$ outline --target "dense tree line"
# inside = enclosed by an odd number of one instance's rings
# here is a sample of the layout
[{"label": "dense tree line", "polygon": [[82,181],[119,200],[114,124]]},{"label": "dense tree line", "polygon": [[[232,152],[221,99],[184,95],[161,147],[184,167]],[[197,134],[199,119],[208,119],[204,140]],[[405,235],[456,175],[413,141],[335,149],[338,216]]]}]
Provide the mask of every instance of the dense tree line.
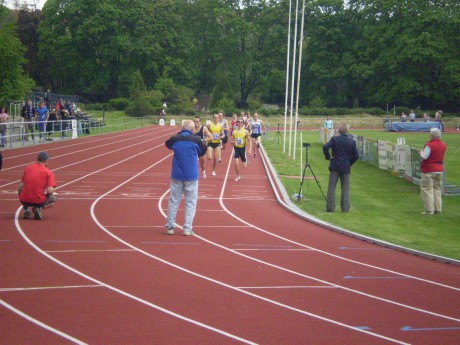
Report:
[{"label": "dense tree line", "polygon": [[[244,106],[249,103],[284,103],[289,5],[287,0],[48,0],[42,11],[20,10],[13,15],[0,5],[0,59],[4,59],[4,51],[16,54],[12,59],[16,67],[2,63],[0,67],[0,98],[20,97],[19,91],[31,86],[30,77],[38,85],[56,92],[78,94],[97,102],[122,97],[145,96],[147,92],[158,91],[156,96],[181,101],[190,95],[210,94],[214,105],[223,100],[235,101]],[[347,0],[306,1],[300,103],[305,106],[359,107],[404,105],[432,109],[460,111],[460,3],[456,0]]]}]

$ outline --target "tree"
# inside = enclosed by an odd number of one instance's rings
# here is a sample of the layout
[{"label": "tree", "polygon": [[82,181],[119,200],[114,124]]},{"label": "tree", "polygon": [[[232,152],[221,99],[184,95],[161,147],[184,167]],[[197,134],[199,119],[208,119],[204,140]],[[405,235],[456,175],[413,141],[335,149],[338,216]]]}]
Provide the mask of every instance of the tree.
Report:
[{"label": "tree", "polygon": [[23,69],[23,65],[27,62],[24,57],[25,49],[16,35],[14,24],[14,19],[10,10],[9,10],[0,3],[0,99],[14,100],[23,98],[26,92],[30,90],[34,84],[32,79],[26,76]]}]

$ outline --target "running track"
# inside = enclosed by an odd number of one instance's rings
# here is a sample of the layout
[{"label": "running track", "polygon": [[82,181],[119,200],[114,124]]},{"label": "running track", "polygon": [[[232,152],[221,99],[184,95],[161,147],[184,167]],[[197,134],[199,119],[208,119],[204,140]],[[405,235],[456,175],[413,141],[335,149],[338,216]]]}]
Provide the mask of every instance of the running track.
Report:
[{"label": "running track", "polygon": [[[225,151],[215,177],[211,176],[208,162],[208,178],[200,181],[198,206],[193,237],[183,237],[178,227],[173,237],[164,233],[172,153],[164,147],[164,141],[179,128],[152,126],[135,130],[4,151],[4,168],[0,174],[0,303],[0,344],[64,344],[68,343],[117,344],[229,344],[235,343],[284,344],[460,344],[460,268],[377,246],[327,230],[297,217],[278,204],[260,155],[243,172],[241,182],[235,182],[230,150]],[[23,220],[17,197],[16,188],[24,166],[33,162],[40,150],[46,150],[51,156],[50,167],[55,172],[58,185],[58,205],[44,212],[44,221]],[[179,223],[183,219],[181,210],[178,216]]]}]

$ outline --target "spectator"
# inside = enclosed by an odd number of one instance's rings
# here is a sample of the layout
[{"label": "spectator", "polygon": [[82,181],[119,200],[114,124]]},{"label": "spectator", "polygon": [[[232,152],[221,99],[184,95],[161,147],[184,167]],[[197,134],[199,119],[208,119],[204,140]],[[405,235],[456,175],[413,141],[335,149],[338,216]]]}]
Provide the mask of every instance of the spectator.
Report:
[{"label": "spectator", "polygon": [[410,122],[414,122],[416,118],[416,115],[414,111],[412,109],[409,115],[409,118]]},{"label": "spectator", "polygon": [[58,116],[57,114],[58,110],[51,110],[49,116],[46,127],[47,135],[47,139],[45,140],[53,141],[54,135],[54,131],[55,127],[58,123]]},{"label": "spectator", "polygon": [[36,109],[32,104],[32,102],[29,98],[26,103],[22,108],[21,113],[22,119],[23,117],[24,129],[24,138],[27,142],[29,139],[29,130],[32,134],[32,139],[34,139],[34,134],[35,130],[34,123],[34,119],[36,111]]},{"label": "spectator", "polygon": [[9,116],[8,116],[6,107],[2,107],[0,110],[0,145],[1,147],[5,147],[7,143],[6,138],[7,127],[6,123],[8,119]]},{"label": "spectator", "polygon": [[403,112],[402,111],[401,118],[401,122],[406,122],[407,118],[407,115]]},{"label": "spectator", "polygon": [[327,116],[327,119],[324,124],[324,128],[326,128],[332,130],[333,128],[333,122],[330,116]]},{"label": "spectator", "polygon": [[430,141],[426,143],[424,149],[419,152],[421,159],[421,171],[422,173],[420,183],[421,195],[424,205],[425,210],[422,215],[440,214],[442,210],[442,196],[441,194],[442,178],[444,170],[444,165],[443,163],[446,150],[446,144],[441,139],[441,131],[436,128],[431,128],[430,133]]},{"label": "spectator", "polygon": [[424,112],[423,117],[423,122],[430,122],[430,117],[428,113],[426,112]]},{"label": "spectator", "polygon": [[64,101],[61,107],[60,116],[61,139],[65,138],[66,136],[67,126],[68,128],[69,113],[67,103]]},{"label": "spectator", "polygon": [[[339,178],[341,183],[341,208],[342,212],[348,212],[350,207],[350,176],[351,166],[358,160],[359,156],[356,143],[353,139],[348,136],[348,125],[344,123],[340,125],[339,130],[340,135],[332,138],[328,143],[323,146],[323,151],[326,159],[330,161],[329,168],[330,174],[328,188],[326,212],[335,212],[335,192],[337,183]],[[328,150],[332,149],[332,157]]]},{"label": "spectator", "polygon": [[439,110],[435,113],[435,121],[438,122],[439,122],[441,131],[444,131],[444,128],[442,122],[443,111]]},{"label": "spectator", "polygon": [[435,121],[437,122],[441,122],[442,120],[443,111],[439,110],[435,113]]},{"label": "spectator", "polygon": [[178,208],[183,194],[185,204],[183,234],[185,236],[193,236],[192,225],[195,214],[198,195],[198,181],[199,177],[198,162],[198,158],[206,153],[206,145],[202,140],[193,134],[195,126],[193,120],[185,120],[181,131],[176,135],[167,140],[165,144],[167,148],[174,151],[172,166],[170,189],[170,194],[167,217],[166,234],[173,236]]},{"label": "spectator", "polygon": [[36,220],[42,220],[42,210],[45,208],[49,208],[55,204],[56,200],[54,193],[56,185],[54,173],[47,168],[49,161],[49,155],[45,152],[40,152],[37,157],[37,162],[26,167],[23,173],[20,184],[18,188],[19,198],[24,208],[23,219],[28,219],[31,215],[29,208],[31,207]]},{"label": "spectator", "polygon": [[49,117],[49,110],[45,105],[43,101],[39,102],[39,107],[40,108],[36,109],[35,121],[37,122],[39,132],[39,136],[42,141],[45,141],[45,137],[46,123]]}]

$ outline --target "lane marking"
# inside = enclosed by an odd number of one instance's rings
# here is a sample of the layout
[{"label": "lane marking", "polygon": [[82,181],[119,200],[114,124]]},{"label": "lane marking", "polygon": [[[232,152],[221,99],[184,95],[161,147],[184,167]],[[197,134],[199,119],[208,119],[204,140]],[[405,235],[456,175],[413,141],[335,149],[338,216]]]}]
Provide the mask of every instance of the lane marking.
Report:
[{"label": "lane marking", "polygon": [[151,244],[168,245],[200,245],[199,243],[195,243],[175,242],[140,242],[140,244]]},{"label": "lane marking", "polygon": [[82,240],[46,240],[47,243],[107,243],[107,241],[100,241]]},{"label": "lane marking", "polygon": [[21,311],[4,301],[4,300],[0,299],[0,304],[4,306],[6,308],[17,314],[25,319],[29,321],[62,337],[77,344],[82,345],[87,345],[84,342],[71,336],[56,329],[40,321]]},{"label": "lane marking", "polygon": [[[256,345],[254,342],[237,336],[219,329],[179,314],[131,294],[125,291],[105,283],[86,274],[68,265],[47,253],[35,244],[24,232],[19,223],[19,217],[22,206],[16,210],[15,222],[17,230],[27,243],[38,252],[45,256],[52,261],[60,265],[64,268],[80,276],[105,287],[124,296],[148,306],[159,311],[195,325],[222,335],[235,340],[248,344],[252,344]],[[172,153],[167,155],[149,167],[145,169],[111,190],[100,196],[91,206],[91,215],[96,224],[105,232],[122,243],[124,242],[113,234],[111,233],[99,223],[94,213],[94,208],[98,200],[102,199],[106,195],[127,183],[144,172],[161,163],[172,155]],[[64,337],[71,337],[34,319],[38,325],[39,325],[50,330],[51,331]],[[129,244],[127,246],[140,252],[148,256],[153,256],[144,251]],[[31,321],[33,320],[26,317],[27,315],[16,309],[14,309],[15,312]],[[134,155],[127,159],[131,159],[138,155]],[[119,161],[117,164],[123,161]]]},{"label": "lane marking", "polygon": [[285,252],[292,251],[299,251],[310,252],[314,250],[308,249],[270,249],[262,248],[258,248],[256,249],[234,249],[234,250],[239,252],[246,251],[287,251]]},{"label": "lane marking", "polygon": [[456,330],[460,330],[460,327],[448,327],[430,328],[413,328],[409,326],[404,326],[406,327],[401,328],[401,331],[437,331]]},{"label": "lane marking", "polygon": [[331,289],[338,288],[340,287],[334,286],[270,286],[262,287],[264,286],[260,286],[256,287],[236,287],[239,289]]},{"label": "lane marking", "polygon": [[18,288],[0,288],[0,292],[7,292],[24,291],[43,290],[64,289],[72,289],[85,288],[104,287],[101,285],[78,285],[74,286],[56,286],[38,287]]},{"label": "lane marking", "polygon": [[44,252],[49,253],[70,253],[89,252],[132,252],[135,250],[129,249],[108,249],[96,250],[98,249],[93,250],[89,249],[90,250],[49,250]]},{"label": "lane marking", "polygon": [[[371,268],[398,275],[404,276],[420,281],[460,292],[460,288],[448,285],[434,281],[398,272],[369,264],[362,262],[350,259],[316,248],[302,244],[300,244],[294,241],[284,238],[286,241],[306,247],[314,250],[318,252],[337,259],[357,264],[362,266]],[[280,205],[294,214],[305,220],[301,213],[295,210],[288,205],[280,196],[278,190],[277,184],[273,181],[272,174],[276,177],[276,173],[268,165],[266,161],[265,152],[263,151],[263,155],[261,155],[265,168],[268,174],[268,177],[277,200]],[[283,238],[282,237],[259,228],[253,225],[250,225],[257,229],[268,234],[277,238]],[[241,220],[244,224],[250,224],[245,221]],[[460,319],[456,319],[456,321],[460,321]]]},{"label": "lane marking", "polygon": [[292,248],[292,246],[290,245],[273,245],[255,244],[233,244],[233,246],[240,246],[257,247],[262,247],[279,248]]},{"label": "lane marking", "polygon": [[358,250],[369,251],[393,251],[393,249],[389,248],[375,247],[377,248],[370,248],[352,247],[339,247],[340,250]]},{"label": "lane marking", "polygon": [[360,277],[354,276],[344,276],[343,279],[348,279],[352,280],[355,279],[359,280],[366,279],[372,279],[370,280],[377,279],[410,279],[412,278],[401,276],[389,276],[385,277],[381,276],[370,276],[366,277],[364,276]]}]

